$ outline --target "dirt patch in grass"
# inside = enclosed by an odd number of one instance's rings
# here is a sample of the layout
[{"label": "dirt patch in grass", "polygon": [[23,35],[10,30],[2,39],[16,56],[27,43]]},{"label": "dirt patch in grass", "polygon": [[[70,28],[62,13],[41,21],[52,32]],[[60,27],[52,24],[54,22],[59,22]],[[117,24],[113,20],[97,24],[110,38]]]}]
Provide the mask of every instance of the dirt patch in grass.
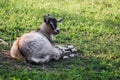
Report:
[{"label": "dirt patch in grass", "polygon": [[[11,67],[11,66],[15,68],[18,68],[28,65],[26,64],[25,63],[21,61],[17,61],[16,59],[11,58],[9,54],[10,52],[6,50],[5,51],[1,51],[0,54],[0,67],[3,67],[5,65],[10,65],[7,67]],[[24,64],[23,65],[23,63],[24,63]]]},{"label": "dirt patch in grass", "polygon": [[1,51],[0,54],[0,64],[5,63],[7,61],[15,61],[15,60],[11,58],[9,54],[10,52],[7,50],[3,51]]}]

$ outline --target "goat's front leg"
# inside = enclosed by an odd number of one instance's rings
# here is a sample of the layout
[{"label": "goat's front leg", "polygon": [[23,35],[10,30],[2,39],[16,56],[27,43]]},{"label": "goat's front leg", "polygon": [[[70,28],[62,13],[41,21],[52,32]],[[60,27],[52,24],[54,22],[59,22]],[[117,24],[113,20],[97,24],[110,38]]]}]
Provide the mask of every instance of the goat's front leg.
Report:
[{"label": "goat's front leg", "polygon": [[53,59],[58,60],[61,58],[62,58],[66,55],[69,55],[71,51],[65,49],[67,48],[64,47],[54,47],[52,50],[53,55]]},{"label": "goat's front leg", "polygon": [[54,48],[54,52],[52,53],[55,53],[51,56],[53,56],[53,59],[58,60],[62,57],[63,53],[63,51],[57,48]]},{"label": "goat's front leg", "polygon": [[60,49],[62,51],[61,58],[64,58],[62,59],[72,57],[76,56],[72,53],[76,52],[76,49],[71,45],[67,46],[59,46],[58,49]]},{"label": "goat's front leg", "polygon": [[77,50],[71,45],[69,46],[63,47],[61,46],[54,48],[54,52],[53,57],[54,59],[59,60],[61,58],[65,59],[64,58],[74,57],[76,55],[72,54]]}]

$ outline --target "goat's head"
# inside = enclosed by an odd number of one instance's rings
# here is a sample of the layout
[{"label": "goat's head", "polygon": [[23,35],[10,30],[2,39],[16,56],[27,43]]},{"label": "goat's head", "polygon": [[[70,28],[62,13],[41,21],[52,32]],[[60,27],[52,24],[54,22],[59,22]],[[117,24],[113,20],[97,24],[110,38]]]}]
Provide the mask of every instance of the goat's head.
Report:
[{"label": "goat's head", "polygon": [[59,33],[60,31],[60,30],[57,25],[58,25],[59,22],[63,21],[63,18],[59,20],[58,20],[54,17],[48,14],[49,15],[45,15],[44,17],[44,21],[48,26],[46,27],[50,27],[48,28],[52,31],[52,35],[53,33],[54,35]]}]

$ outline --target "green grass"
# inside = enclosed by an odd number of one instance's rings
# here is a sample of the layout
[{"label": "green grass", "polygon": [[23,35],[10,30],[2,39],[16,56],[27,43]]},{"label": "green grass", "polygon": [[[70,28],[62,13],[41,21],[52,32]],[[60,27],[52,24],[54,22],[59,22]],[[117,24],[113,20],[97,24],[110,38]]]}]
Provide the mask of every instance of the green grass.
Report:
[{"label": "green grass", "polygon": [[[59,18],[63,17],[65,18],[64,22],[59,24],[60,30],[61,28],[61,32],[60,34],[56,36],[56,40],[55,40],[57,43],[66,45],[67,44],[73,44],[78,50],[78,56],[76,57],[64,60],[50,62],[50,63],[39,66],[35,65],[22,66],[17,66],[11,62],[11,63],[6,61],[5,63],[0,64],[0,77],[1,80],[38,80],[73,80],[119,80],[120,78],[120,1],[118,0],[63,0],[0,0],[0,38],[4,40],[9,43],[9,46],[5,49],[10,49],[12,42],[18,37],[24,33],[33,30],[37,30],[43,20],[43,15],[48,14],[48,13],[53,15],[59,19]],[[18,61],[16,65],[22,64],[24,65],[24,63]],[[32,70],[29,69],[29,66],[32,67]]]}]

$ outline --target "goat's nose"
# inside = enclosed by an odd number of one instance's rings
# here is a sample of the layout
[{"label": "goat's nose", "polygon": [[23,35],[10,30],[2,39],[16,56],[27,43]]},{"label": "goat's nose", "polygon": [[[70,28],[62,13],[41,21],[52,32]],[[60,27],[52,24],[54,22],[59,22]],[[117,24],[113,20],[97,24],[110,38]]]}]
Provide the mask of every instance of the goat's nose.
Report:
[{"label": "goat's nose", "polygon": [[58,29],[54,30],[54,34],[56,34],[60,33],[59,27]]},{"label": "goat's nose", "polygon": [[59,33],[60,31],[61,30],[57,29],[56,32]]}]

